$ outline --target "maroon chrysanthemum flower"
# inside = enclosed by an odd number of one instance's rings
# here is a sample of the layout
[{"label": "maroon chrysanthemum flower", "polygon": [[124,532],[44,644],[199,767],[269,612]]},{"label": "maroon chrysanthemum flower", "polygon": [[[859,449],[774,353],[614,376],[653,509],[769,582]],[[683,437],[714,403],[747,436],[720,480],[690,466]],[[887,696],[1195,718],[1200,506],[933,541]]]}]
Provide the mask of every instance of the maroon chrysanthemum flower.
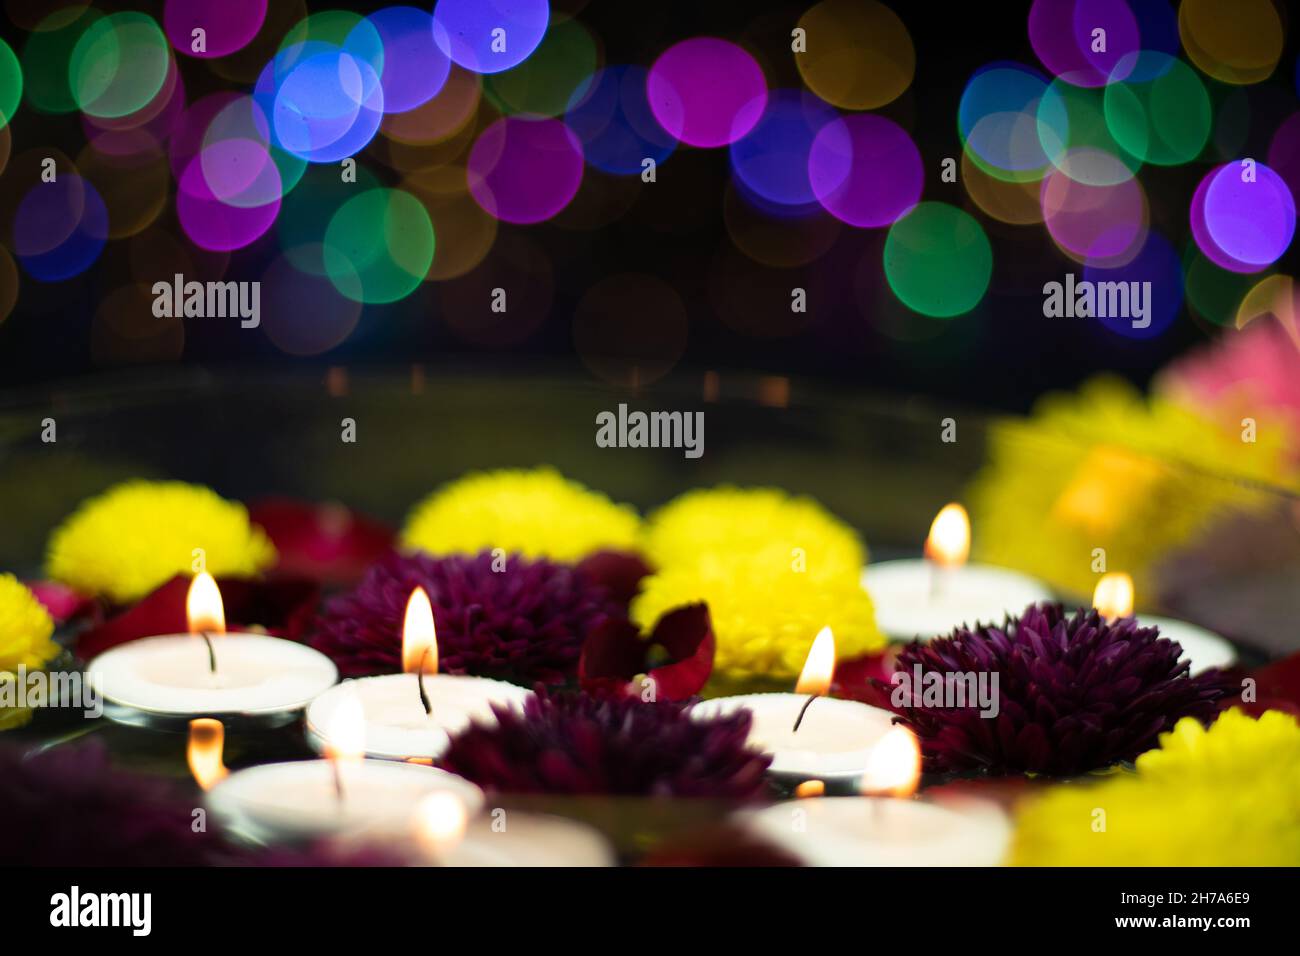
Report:
[{"label": "maroon chrysanthemum flower", "polygon": [[5,837],[0,842],[0,865],[84,867],[185,866],[394,866],[407,862],[406,857],[388,847],[361,845],[343,846],[322,842],[296,848],[256,848],[230,842],[214,821],[196,831],[194,810],[203,800],[163,779],[116,769],[109,762],[107,749],[94,741],[28,754],[15,745],[0,745],[0,820],[5,821]]},{"label": "maroon chrysanthemum flower", "polygon": [[766,792],[765,773],[771,758],[745,746],[751,721],[749,713],[695,720],[684,705],[668,702],[648,703],[636,698],[592,696],[584,693],[542,694],[528,701],[522,713],[504,708],[496,711],[497,726],[489,727],[476,722],[454,737],[437,764],[468,779],[492,793],[696,797],[743,801],[761,798]]},{"label": "maroon chrysanthemum flower", "polygon": [[407,601],[416,586],[423,587],[431,599],[436,627],[440,671],[514,680],[523,683],[562,683],[575,675],[584,640],[592,631],[612,618],[624,617],[626,609],[587,574],[569,565],[511,555],[501,564],[487,551],[475,556],[453,555],[436,558],[423,553],[387,555],[372,567],[355,591],[331,601],[316,624],[310,644],[331,658],[345,677],[401,671],[401,635]]},{"label": "maroon chrysanthemum flower", "polygon": [[[1030,605],[1019,618],[1009,617],[1003,626],[960,627],[950,636],[906,646],[898,655],[896,679],[904,675],[908,682],[893,689],[899,712],[921,741],[927,772],[1079,774],[1131,759],[1156,745],[1158,736],[1186,715],[1209,722],[1230,685],[1218,670],[1190,676],[1179,645],[1130,617],[1107,623],[1095,609],[1080,610],[1068,617],[1060,604]],[[954,687],[962,675],[984,674],[989,689],[996,674],[996,716],[981,716],[982,708],[969,698],[963,706],[949,706],[961,698],[925,699],[926,686],[937,688],[940,680]]]},{"label": "maroon chrysanthemum flower", "polygon": [[192,830],[194,800],[183,800],[168,782],[112,769],[104,747],[88,744],[58,748],[26,756],[20,747],[0,746],[0,819],[5,822],[6,837],[0,841],[0,863],[7,865],[64,866],[194,866],[213,863],[230,849],[214,830]]}]

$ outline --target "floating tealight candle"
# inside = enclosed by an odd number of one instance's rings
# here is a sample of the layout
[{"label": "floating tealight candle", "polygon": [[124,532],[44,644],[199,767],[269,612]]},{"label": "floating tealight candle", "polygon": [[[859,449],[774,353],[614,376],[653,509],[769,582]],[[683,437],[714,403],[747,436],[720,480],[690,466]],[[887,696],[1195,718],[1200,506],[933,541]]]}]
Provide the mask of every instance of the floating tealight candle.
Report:
[{"label": "floating tealight candle", "polygon": [[472,820],[461,802],[451,793],[432,794],[420,802],[414,817],[415,841],[427,862],[433,865],[461,867],[603,867],[615,865],[614,854],[608,842],[594,829],[570,819],[519,811],[499,810]]},{"label": "floating tealight candle", "polygon": [[936,515],[925,544],[925,560],[896,560],[869,564],[863,571],[862,584],[871,593],[880,629],[898,640],[927,639],[947,634],[962,624],[1000,623],[1008,613],[1018,614],[1026,605],[1050,599],[1049,589],[1035,579],[1013,571],[992,566],[967,564],[971,535],[968,514],[960,504],[949,503]]},{"label": "floating tealight candle", "polygon": [[234,833],[256,842],[295,841],[329,835],[389,834],[406,823],[421,799],[436,793],[451,793],[472,814],[482,807],[483,795],[477,787],[460,777],[433,768],[390,761],[363,759],[364,721],[359,701],[345,697],[336,708],[324,759],[258,765],[214,780],[208,769],[221,764],[220,752],[210,735],[192,732],[189,759],[200,785],[208,787],[206,806]]},{"label": "floating tealight candle", "polygon": [[211,576],[203,571],[193,579],[186,599],[189,634],[159,636],[130,641],[99,655],[88,666],[88,675],[105,699],[105,714],[120,723],[184,727],[185,722],[196,716],[212,716],[226,719],[253,718],[272,723],[290,723],[310,700],[336,683],[339,674],[329,658],[300,643],[259,634],[226,633],[223,605],[218,587]]},{"label": "floating tealight candle", "polygon": [[906,728],[894,727],[879,741],[862,776],[859,797],[810,796],[743,813],[739,819],[761,837],[793,853],[810,866],[986,866],[999,864],[1005,855],[1012,830],[1006,815],[995,803],[971,799],[949,799],[940,803],[904,798],[913,793],[920,777],[920,750],[915,738]]},{"label": "floating tealight candle", "polygon": [[403,630],[403,673],[348,680],[314,700],[307,710],[306,729],[309,742],[319,751],[325,739],[322,728],[329,726],[341,701],[348,698],[359,701],[365,720],[364,752],[369,756],[399,760],[413,758],[434,759],[443,753],[451,736],[474,719],[482,723],[494,722],[491,705],[522,707],[532,692],[505,682],[469,676],[439,674],[436,634],[431,604],[424,589],[416,587],[408,601]]},{"label": "floating tealight candle", "polygon": [[748,740],[752,747],[772,754],[771,775],[791,785],[806,779],[822,780],[827,786],[849,782],[862,775],[874,746],[892,725],[893,713],[854,701],[825,697],[833,678],[835,662],[834,638],[830,629],[825,627],[813,642],[794,693],[762,693],[719,698],[700,702],[691,711],[698,719],[747,709],[753,717]]},{"label": "floating tealight candle", "polygon": [[[1196,674],[1208,669],[1231,666],[1238,659],[1233,645],[1224,638],[1207,630],[1183,621],[1144,614],[1137,617],[1140,625],[1158,628],[1160,635],[1178,643],[1184,652],[1179,660],[1190,661],[1190,674]],[[1135,590],[1131,576],[1123,572],[1111,572],[1102,576],[1094,590],[1093,605],[1104,617],[1111,620],[1132,615],[1135,603]]]}]

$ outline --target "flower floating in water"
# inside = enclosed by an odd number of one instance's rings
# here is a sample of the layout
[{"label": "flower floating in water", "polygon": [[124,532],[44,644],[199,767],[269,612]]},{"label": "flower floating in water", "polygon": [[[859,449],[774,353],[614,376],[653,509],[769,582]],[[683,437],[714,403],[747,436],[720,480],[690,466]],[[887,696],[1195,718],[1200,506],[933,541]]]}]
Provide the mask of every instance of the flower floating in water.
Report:
[{"label": "flower floating in water", "polygon": [[771,758],[746,747],[751,718],[747,712],[707,719],[694,719],[687,708],[673,703],[645,703],[636,698],[562,694],[553,696],[539,695],[527,702],[522,713],[504,708],[495,711],[498,723],[490,728],[476,722],[455,736],[437,765],[467,778],[492,793],[595,794],[747,800],[760,798],[768,792],[764,775]]},{"label": "flower floating in water", "polygon": [[88,594],[104,597],[115,603],[127,603],[142,597],[177,574],[192,574],[197,554],[202,556],[205,568],[215,576],[252,577],[272,564],[276,553],[266,534],[250,521],[244,505],[223,499],[207,487],[172,481],[158,482],[138,480],[121,483],[86,501],[53,532],[48,546],[47,572],[50,577]]},{"label": "flower floating in water", "polygon": [[[39,669],[59,654],[60,648],[52,639],[54,628],[53,619],[33,593],[11,574],[0,574],[0,684],[16,681],[18,668]],[[28,723],[31,716],[30,708],[0,705],[0,730],[8,729]]]},{"label": "flower floating in water", "polygon": [[406,605],[415,586],[424,587],[433,605],[441,670],[527,682],[558,683],[575,675],[582,646],[588,635],[607,621],[624,618],[624,607],[610,596],[608,590],[574,567],[545,560],[530,560],[514,555],[499,559],[487,551],[475,556],[453,555],[437,559],[421,552],[409,555],[392,554],[375,564],[354,591],[331,601],[317,623],[310,643],[335,661],[344,677],[401,671],[402,628]]},{"label": "flower floating in water", "polygon": [[1207,729],[1194,719],[1186,718],[1160,737],[1160,747],[1137,757],[1135,772],[1110,777],[1091,785],[1057,786],[1022,808],[1010,862],[1020,865],[1121,866],[1295,866],[1300,856],[1300,723],[1291,715],[1269,710],[1256,720],[1233,708]]},{"label": "flower floating in water", "polygon": [[646,527],[647,557],[660,569],[642,582],[642,591],[632,604],[633,619],[646,631],[670,609],[697,602],[707,603],[716,639],[715,669],[731,678],[767,677],[783,681],[797,676],[816,634],[828,624],[833,630],[842,659],[883,648],[884,638],[875,623],[874,606],[859,582],[866,551],[854,531],[809,498],[793,498],[778,490],[723,488],[686,493],[650,517]]},{"label": "flower floating in water", "polygon": [[444,486],[416,505],[409,516],[402,535],[404,545],[436,555],[458,553],[475,554],[488,548],[563,561],[575,561],[600,550],[635,550],[640,524],[636,511],[563,476],[550,467],[530,470],[503,470],[473,473]]},{"label": "flower floating in water", "polygon": [[1261,430],[1253,444],[1165,398],[1147,400],[1126,383],[1105,377],[1088,382],[1077,394],[1051,395],[1041,400],[1032,419],[1002,422],[990,431],[989,462],[974,481],[969,493],[978,559],[1029,572],[1074,595],[1089,596],[1095,583],[1095,549],[1104,548],[1108,563],[1132,573],[1139,593],[1154,593],[1150,569],[1164,554],[1190,541],[1219,517],[1235,509],[1258,510],[1273,499],[1250,483],[1285,484],[1288,480],[1283,446],[1277,434]]},{"label": "flower floating in water", "polygon": [[[1209,722],[1232,684],[1214,669],[1190,678],[1180,647],[1130,616],[1109,623],[1093,608],[1067,616],[1060,604],[1032,605],[1002,626],[959,627],[949,636],[906,646],[898,655],[897,672],[909,680],[894,689],[900,712],[921,741],[927,772],[1038,773],[1065,776],[1082,774],[1131,759],[1155,744],[1158,735],[1186,716]],[[984,707],[957,698],[935,701],[923,695],[933,673],[946,684],[953,675],[988,675],[997,707]]]}]

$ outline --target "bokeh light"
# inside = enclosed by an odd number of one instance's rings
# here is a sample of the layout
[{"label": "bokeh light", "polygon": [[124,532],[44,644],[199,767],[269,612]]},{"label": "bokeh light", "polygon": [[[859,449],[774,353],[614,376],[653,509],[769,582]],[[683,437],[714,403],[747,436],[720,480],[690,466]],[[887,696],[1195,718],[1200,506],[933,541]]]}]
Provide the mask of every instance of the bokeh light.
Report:
[{"label": "bokeh light", "polygon": [[[1085,266],[1083,278],[1095,284],[1120,283],[1129,303],[1129,309],[1119,309],[1115,315],[1096,315],[1095,320],[1113,332],[1126,338],[1149,339],[1163,334],[1175,322],[1183,302],[1183,272],[1179,255],[1170,243],[1155,231],[1150,231],[1143,246],[1130,261],[1114,268],[1103,268],[1090,264]],[[1138,289],[1146,302],[1147,316],[1136,316],[1136,304],[1133,299],[1134,289]]]},{"label": "bokeh light", "polygon": [[255,87],[255,96],[270,117],[275,145],[313,163],[334,162],[352,156],[368,144],[378,130],[383,113],[383,90],[377,73],[368,61],[339,48],[312,41],[278,53]]},{"label": "bokeh light", "polygon": [[93,264],[103,250],[109,227],[107,210],[96,189],[79,175],[66,171],[53,182],[41,184],[30,189],[18,205],[13,224],[13,250],[24,270],[34,278],[46,282],[56,282],[79,274]]},{"label": "bokeh light", "polygon": [[1295,204],[1290,190],[1280,176],[1264,164],[1253,164],[1253,170],[1230,162],[1208,177],[1201,212],[1210,243],[1231,259],[1256,271],[1275,262],[1286,251],[1294,235],[1296,218]]},{"label": "bokeh light", "polygon": [[546,118],[504,117],[491,125],[480,135],[470,154],[468,172],[470,191],[481,207],[500,220],[520,224],[536,223],[552,218],[569,204],[581,185],[583,170],[583,153],[578,139],[564,123]]},{"label": "bokeh light", "polygon": [[[278,194],[274,201],[260,206],[243,207],[224,203],[207,183],[202,152],[190,160],[179,180],[176,197],[177,215],[187,236],[200,248],[217,251],[229,251],[247,246],[265,233],[275,221],[280,205]],[[262,170],[274,170],[274,164],[267,161],[264,150],[255,143],[247,141],[236,141],[235,149],[247,150],[248,160]]]},{"label": "bokeh light", "polygon": [[[163,15],[163,24],[166,35],[175,49],[187,55],[202,58],[224,57],[246,46],[257,34],[266,18],[268,0],[166,0]],[[195,50],[194,30],[203,29],[203,50]]]},{"label": "bokeh light", "polygon": [[582,142],[586,162],[602,171],[616,175],[633,175],[642,173],[644,160],[651,159],[657,166],[670,156],[678,142],[657,124],[646,96],[647,70],[640,66],[609,66],[596,72],[589,83],[568,105],[565,121]]},{"label": "bokeh light", "polygon": [[936,318],[950,318],[968,312],[978,304],[987,290],[992,271],[992,249],[982,227],[973,217],[958,208],[939,202],[922,202],[889,228],[883,258],[885,273],[891,288],[900,301],[916,312]]},{"label": "bokeh light", "polygon": [[1078,262],[1113,268],[1130,262],[1145,242],[1149,219],[1145,193],[1137,178],[1105,186],[1078,182],[1057,169],[1043,179],[1040,197],[1044,221],[1049,233],[1060,249]]},{"label": "bokeh light", "polygon": [[1159,52],[1143,52],[1120,61],[1121,72],[1128,73],[1128,79],[1110,84],[1104,92],[1104,114],[1108,130],[1123,150],[1144,162],[1165,166],[1182,164],[1195,159],[1208,141],[1212,117],[1209,97],[1197,74],[1182,61]]},{"label": "bokeh light", "polygon": [[571,101],[581,97],[586,91],[598,64],[598,53],[596,43],[589,31],[577,20],[564,20],[551,25],[540,45],[524,62],[505,72],[491,74],[483,80],[486,94],[504,114],[524,113],[542,116],[557,116],[565,111]]},{"label": "bokeh light", "polygon": [[[271,342],[287,354],[303,356],[318,355],[342,344],[358,325],[363,305],[354,298],[339,295],[332,281],[320,275],[305,275],[296,269],[288,255],[282,255],[272,262],[261,277],[261,329]],[[346,269],[345,263],[337,262],[339,268]],[[357,282],[354,274],[348,281]]]},{"label": "bokeh light", "polygon": [[83,35],[104,19],[104,14],[89,5],[49,14],[26,39],[20,55],[25,95],[28,103],[39,112],[58,114],[72,112],[80,107],[70,83],[70,60]]},{"label": "bokeh light", "polygon": [[369,304],[393,302],[405,297],[415,290],[423,280],[434,258],[435,236],[427,212],[415,198],[402,190],[374,188],[349,199],[333,214],[325,233],[323,259],[330,281],[345,297]]},{"label": "bokeh light", "polygon": [[1051,162],[1040,141],[1038,107],[1047,88],[1047,78],[1035,70],[1014,62],[995,62],[979,69],[967,83],[958,106],[958,127],[967,155],[987,173],[1000,179],[1019,182],[1040,180]]},{"label": "bokeh light", "polygon": [[876,227],[889,225],[907,213],[919,200],[924,179],[920,153],[906,132],[891,120],[872,114],[857,114],[839,118],[823,126],[816,136],[810,150],[808,164],[809,178],[818,201],[835,217],[853,226]]},{"label": "bokeh light", "polygon": [[1127,74],[1116,70],[1122,59],[1139,51],[1140,41],[1138,23],[1125,0],[1034,0],[1029,11],[1028,28],[1031,45],[1039,59],[1052,74],[1069,84],[1080,87],[1100,87],[1111,81],[1124,78]]},{"label": "bokeh light", "polygon": [[120,117],[136,112],[152,101],[162,88],[171,66],[171,50],[158,24],[148,15],[132,11],[112,14],[92,24],[81,35],[71,53],[68,64],[70,91],[79,108],[90,115],[102,117]]},{"label": "bokeh light", "polygon": [[1181,0],[1178,11],[1178,29],[1185,50],[1195,66],[1208,75],[1224,83],[1243,85],[1257,83],[1269,77],[1277,66],[1283,50],[1283,26],[1272,0],[1234,0],[1231,4],[1217,0]]},{"label": "bokeh light", "polygon": [[0,37],[0,126],[6,126],[14,115],[21,100],[23,88],[23,75],[21,66],[11,47]]},{"label": "bokeh light", "polygon": [[916,56],[912,40],[904,24],[892,10],[875,0],[822,0],[800,18],[798,27],[805,31],[806,49],[795,53],[796,66],[809,89],[823,100],[843,109],[854,110],[876,109],[893,101],[907,89],[914,77]]},{"label": "bokeh light", "polygon": [[531,55],[541,42],[548,26],[549,6],[546,0],[438,0],[432,14],[439,29],[435,30],[435,39],[444,53],[465,69],[482,74],[498,73],[518,65]]},{"label": "bokeh light", "polygon": [[745,190],[771,203],[791,207],[808,207],[818,202],[809,179],[809,155],[813,141],[822,127],[837,118],[837,113],[823,101],[803,90],[777,90],[770,93],[767,108],[757,125],[744,137],[731,144],[730,155],[733,173]]},{"label": "bokeh light", "polygon": [[697,37],[682,41],[670,47],[656,59],[647,76],[647,97],[653,114],[661,126],[673,137],[689,145],[708,148],[727,145],[746,135],[758,121],[766,105],[767,87],[763,72],[751,55],[736,44],[714,37]]},{"label": "bokeh light", "polygon": [[426,103],[439,93],[446,82],[451,68],[450,58],[435,41],[435,24],[430,14],[410,6],[396,6],[381,9],[367,17],[368,23],[377,33],[382,43],[384,54],[380,80],[383,97],[383,111],[391,113],[404,113]]},{"label": "bokeh light", "polygon": [[1040,100],[1037,116],[1039,138],[1044,152],[1054,166],[1078,182],[1095,186],[1113,185],[1132,178],[1141,165],[1141,160],[1124,149],[1108,125],[1103,91],[1072,86],[1058,79],[1051,82]]}]

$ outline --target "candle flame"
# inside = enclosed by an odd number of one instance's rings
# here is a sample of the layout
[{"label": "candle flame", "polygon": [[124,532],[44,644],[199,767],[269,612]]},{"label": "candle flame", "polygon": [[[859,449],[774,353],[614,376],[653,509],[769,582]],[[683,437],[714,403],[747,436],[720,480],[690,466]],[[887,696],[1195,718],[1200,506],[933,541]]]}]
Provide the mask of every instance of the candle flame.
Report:
[{"label": "candle flame", "polygon": [[1102,576],[1095,588],[1093,598],[1093,605],[1106,620],[1112,621],[1118,618],[1130,616],[1133,612],[1135,601],[1135,593],[1133,579],[1129,574],[1122,572],[1111,572]]},{"label": "candle flame", "polygon": [[828,625],[818,633],[808,653],[805,664],[795,688],[796,694],[825,695],[829,690],[833,679],[836,660],[834,640],[831,629]]},{"label": "candle flame", "polygon": [[430,599],[423,588],[417,586],[409,597],[404,620],[402,650],[403,671],[409,673],[420,673],[422,660],[424,673],[435,674],[438,670],[438,656],[435,625]]},{"label": "candle flame", "polygon": [[958,503],[949,503],[940,510],[933,521],[925,545],[925,555],[928,559],[945,568],[958,567],[966,563],[969,555],[971,533],[968,515],[964,507]]},{"label": "candle flame", "polygon": [[919,744],[914,734],[905,727],[895,726],[886,733],[871,751],[860,785],[860,792],[866,795],[906,797],[916,790],[921,774],[921,753]]},{"label": "candle flame", "polygon": [[810,779],[799,783],[795,789],[794,794],[797,798],[802,798],[819,797],[825,795],[825,785],[823,781],[818,779]]},{"label": "candle flame", "polygon": [[204,570],[194,577],[188,590],[186,604],[186,611],[189,631],[193,634],[204,632],[222,634],[226,630],[224,608],[219,589],[213,577]]},{"label": "candle flame", "polygon": [[187,755],[188,765],[195,780],[201,789],[208,790],[227,776],[228,771],[223,762],[224,740],[224,726],[220,720],[209,718],[191,719]]},{"label": "candle flame", "polygon": [[434,855],[442,853],[458,844],[464,836],[468,820],[468,811],[463,801],[453,793],[443,791],[431,793],[420,801],[415,811],[415,831],[418,842]]},{"label": "candle flame", "polygon": [[360,701],[354,693],[346,692],[340,695],[339,701],[329,719],[329,726],[324,729],[324,751],[328,759],[337,763],[361,761],[365,754],[365,713]]}]

